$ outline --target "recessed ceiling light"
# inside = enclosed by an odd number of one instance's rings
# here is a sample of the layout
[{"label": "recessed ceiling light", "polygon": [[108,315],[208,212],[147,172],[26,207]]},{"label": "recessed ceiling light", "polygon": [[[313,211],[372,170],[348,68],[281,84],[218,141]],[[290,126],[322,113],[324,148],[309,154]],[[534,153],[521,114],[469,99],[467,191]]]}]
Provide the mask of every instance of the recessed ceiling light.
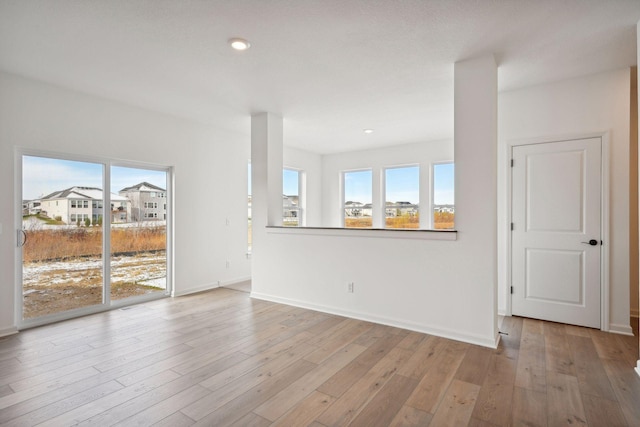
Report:
[{"label": "recessed ceiling light", "polygon": [[373,129],[364,129],[363,133],[364,132],[366,134],[371,134],[373,133]]},{"label": "recessed ceiling light", "polygon": [[231,38],[230,40],[229,38],[229,43],[233,49],[240,51],[242,51],[246,50],[250,47],[250,43],[246,40],[241,38]]}]

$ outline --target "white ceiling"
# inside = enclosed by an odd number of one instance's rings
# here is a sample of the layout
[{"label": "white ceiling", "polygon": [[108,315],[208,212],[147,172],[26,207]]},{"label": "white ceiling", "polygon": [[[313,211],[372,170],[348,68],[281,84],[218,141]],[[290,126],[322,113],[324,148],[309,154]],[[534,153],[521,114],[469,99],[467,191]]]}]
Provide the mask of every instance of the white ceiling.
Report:
[{"label": "white ceiling", "polygon": [[[500,91],[630,66],[636,64],[636,24],[640,19],[640,0],[227,0],[0,0],[0,69],[104,97],[250,134],[250,114],[266,110],[284,116],[286,145],[327,153],[453,137],[453,62],[493,52],[499,67]],[[241,53],[230,50],[226,40],[237,35],[251,41],[252,49]],[[376,129],[370,136],[361,131],[366,128]]]}]

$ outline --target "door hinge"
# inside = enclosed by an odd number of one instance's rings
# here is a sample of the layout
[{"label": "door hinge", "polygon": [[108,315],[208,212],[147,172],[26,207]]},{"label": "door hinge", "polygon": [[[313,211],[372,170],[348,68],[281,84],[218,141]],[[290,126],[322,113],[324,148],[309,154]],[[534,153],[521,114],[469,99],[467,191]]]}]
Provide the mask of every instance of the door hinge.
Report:
[{"label": "door hinge", "polygon": [[510,294],[513,294],[514,292],[514,287],[512,286],[510,286]]},{"label": "door hinge", "polygon": [[511,223],[510,226],[510,230],[513,231],[514,229],[514,223]]},{"label": "door hinge", "polygon": [[511,167],[514,167],[514,159],[511,159],[510,164]]}]

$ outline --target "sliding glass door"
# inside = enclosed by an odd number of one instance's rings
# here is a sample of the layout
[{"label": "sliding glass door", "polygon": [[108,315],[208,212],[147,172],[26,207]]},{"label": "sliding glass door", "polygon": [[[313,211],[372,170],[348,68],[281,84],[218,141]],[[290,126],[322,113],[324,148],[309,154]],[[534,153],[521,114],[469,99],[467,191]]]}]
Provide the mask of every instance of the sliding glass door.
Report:
[{"label": "sliding glass door", "polygon": [[164,293],[167,289],[167,189],[168,175],[167,171],[115,166],[111,168],[111,189],[118,192],[112,196],[110,208],[111,214],[111,248],[110,267],[111,283],[110,294],[111,300],[119,300],[154,293]]},{"label": "sliding glass door", "polygon": [[21,192],[18,231],[19,292],[18,311],[21,315],[21,326],[42,324],[161,296],[168,295],[170,285],[167,222],[171,210],[169,192],[170,172],[168,168],[139,167],[128,164],[112,165],[109,160],[83,160],[61,156],[20,153],[17,158]]}]

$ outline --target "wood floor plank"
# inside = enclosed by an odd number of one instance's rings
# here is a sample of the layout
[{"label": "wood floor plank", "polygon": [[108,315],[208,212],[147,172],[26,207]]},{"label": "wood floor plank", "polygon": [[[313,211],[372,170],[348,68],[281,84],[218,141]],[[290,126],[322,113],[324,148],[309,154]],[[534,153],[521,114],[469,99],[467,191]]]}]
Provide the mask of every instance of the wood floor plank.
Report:
[{"label": "wood floor plank", "polygon": [[212,392],[203,398],[183,408],[181,412],[195,420],[200,420],[229,402],[268,380],[273,376],[277,376],[282,371],[289,368],[289,366],[297,362],[310,352],[314,347],[307,344],[303,343],[258,366],[254,369],[244,374],[237,377],[233,377],[228,381],[222,382],[210,383],[209,380],[200,382],[201,385],[209,384],[209,388]]},{"label": "wood floor plank", "polygon": [[0,425],[156,425],[163,426],[224,425],[244,426],[295,425],[326,427],[337,425],[368,425],[418,426],[455,424],[477,427],[559,425],[640,425],[640,379],[633,369],[638,358],[638,339],[591,329],[517,317],[500,318],[501,340],[496,350],[457,342],[438,337],[249,298],[248,294],[224,288],[182,297],[164,299],[27,330],[0,340]]},{"label": "wood floor plank", "polygon": [[[407,350],[395,347],[386,355],[363,376],[324,412],[316,420],[323,424],[333,426],[349,424],[353,418],[357,416],[367,403],[375,396],[397,371],[399,366],[406,362],[413,352]],[[401,336],[393,335],[399,338],[397,342],[403,340]]]},{"label": "wood floor plank", "polygon": [[617,401],[613,401],[596,396],[586,395],[582,394],[588,425],[593,426],[625,427],[629,425],[625,419],[625,417]]},{"label": "wood floor plank", "polygon": [[374,397],[370,401],[350,424],[352,426],[385,427],[389,425],[414,390],[418,383],[417,379],[404,377],[396,374],[392,376],[389,380]]},{"label": "wood floor plank", "polygon": [[469,347],[463,360],[455,375],[455,379],[465,382],[478,385],[482,385],[486,376],[493,351],[490,349],[473,345]]},{"label": "wood floor plank", "polygon": [[[364,351],[366,347],[354,344],[349,344],[326,360],[315,369],[289,386],[257,408],[253,410],[253,412],[269,420],[274,421],[278,419],[285,413],[311,393]],[[307,355],[304,360],[309,360]]]},{"label": "wood floor plank", "polygon": [[479,392],[481,387],[475,384],[468,383],[458,380],[453,380],[440,404],[437,409],[429,425],[433,427],[451,427],[462,426],[468,424],[475,406]]},{"label": "wood floor plank", "polygon": [[249,413],[232,424],[231,423],[231,427],[267,427],[272,425],[271,421],[265,419],[257,415],[250,411]]},{"label": "wood floor plank", "polygon": [[513,396],[512,425],[515,427],[542,427],[547,426],[547,400],[546,391],[537,391],[525,388],[515,387]]},{"label": "wood floor plank", "polygon": [[615,334],[613,334],[597,330],[590,330],[590,335],[600,359],[609,359],[626,361],[629,363],[634,363],[637,358],[637,353],[634,357],[630,355],[625,347],[617,338]]},{"label": "wood floor plank", "polygon": [[0,398],[14,393],[14,392],[9,385],[5,385],[0,387]]},{"label": "wood floor plank", "polygon": [[413,393],[408,399],[406,404],[420,410],[434,414],[437,407],[442,399],[466,353],[468,345],[454,342],[447,342],[444,349],[436,356],[431,367],[420,381]]},{"label": "wood floor plank", "polygon": [[569,425],[587,425],[586,416],[581,396],[577,379],[573,376],[563,374],[552,371],[547,371],[547,421],[549,426]]},{"label": "wood floor plank", "polygon": [[307,426],[310,424],[334,402],[335,398],[331,396],[315,391],[303,398],[299,404],[292,408],[286,413],[272,424],[273,426],[292,427],[301,426],[299,427]]},{"label": "wood floor plank", "polygon": [[115,381],[109,381],[109,382],[92,388],[65,399],[59,400],[49,405],[40,407],[34,411],[30,411],[19,417],[11,419],[9,424],[13,426],[34,426],[65,413],[76,408],[92,402],[103,397],[120,390],[124,388],[122,385]]},{"label": "wood floor plank", "polygon": [[522,332],[521,344],[517,364],[517,368],[515,382],[515,386],[539,392],[546,392],[546,361],[545,341],[544,336],[540,333],[533,333],[526,329]]},{"label": "wood floor plank", "polygon": [[131,400],[141,395],[162,385],[172,381],[179,377],[177,374],[170,371],[166,371],[148,379],[141,383],[134,386],[126,387],[120,390],[85,404],[58,416],[50,419],[40,425],[55,427],[63,425],[71,425],[78,424],[92,417]]},{"label": "wood floor plank", "polygon": [[546,370],[562,374],[576,376],[573,355],[569,347],[564,325],[546,322],[544,326],[545,352],[545,364]]},{"label": "wood floor plank", "polygon": [[477,400],[472,416],[477,419],[486,421],[498,426],[506,426],[510,424],[512,403],[516,372],[517,361],[505,356],[504,354],[494,354],[491,359],[486,377],[478,396]]},{"label": "wood floor plank", "polygon": [[428,426],[431,420],[433,415],[406,405],[404,405],[399,411],[389,425],[391,427],[417,427]]},{"label": "wood floor plank", "polygon": [[152,425],[154,427],[190,427],[196,422],[180,412],[177,412]]},{"label": "wood floor plank", "polygon": [[[108,425],[118,426],[141,425],[151,425],[161,421],[175,413],[177,409],[188,405],[210,393],[210,390],[196,384],[164,399],[164,400],[152,405],[130,417],[126,418],[121,421],[114,424],[110,423]],[[107,423],[102,423],[98,420],[93,420],[89,419],[86,423],[90,425],[107,425]],[[144,408],[141,404],[139,409]]]},{"label": "wood floor plank", "polygon": [[634,372],[633,367],[621,360],[611,359],[603,359],[603,364],[610,380],[620,406],[627,421],[630,426],[640,426],[640,383],[638,375]]},{"label": "wood floor plank", "polygon": [[593,342],[590,337],[576,336],[568,336],[569,343],[573,352],[573,358],[575,362],[576,375],[578,380],[581,392],[584,394],[596,396],[615,401],[616,397],[606,372],[599,358]]},{"label": "wood floor plank", "polygon": [[428,336],[419,344],[413,355],[408,362],[399,369],[398,374],[404,376],[418,379],[422,379],[426,372],[428,372],[437,360],[441,352],[446,348],[447,340],[433,336]]},{"label": "wood floor plank", "polygon": [[277,375],[270,377],[263,383],[256,386],[235,398],[197,421],[195,426],[224,426],[233,424],[239,419],[295,381],[316,367],[316,365],[303,359],[299,359],[283,370]]},{"label": "wood floor plank", "polygon": [[351,362],[335,374],[324,383],[316,389],[319,391],[335,397],[339,397],[351,387],[360,379],[377,363],[389,353],[403,338],[393,335],[380,338],[377,342],[369,347]]},{"label": "wood floor plank", "polygon": [[336,352],[347,345],[352,342],[358,337],[371,328],[371,324],[363,322],[358,322],[342,330],[331,337],[332,338],[314,344],[319,348],[304,358],[313,363],[320,364]]}]

